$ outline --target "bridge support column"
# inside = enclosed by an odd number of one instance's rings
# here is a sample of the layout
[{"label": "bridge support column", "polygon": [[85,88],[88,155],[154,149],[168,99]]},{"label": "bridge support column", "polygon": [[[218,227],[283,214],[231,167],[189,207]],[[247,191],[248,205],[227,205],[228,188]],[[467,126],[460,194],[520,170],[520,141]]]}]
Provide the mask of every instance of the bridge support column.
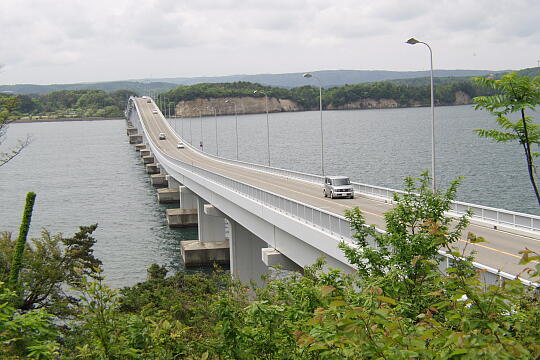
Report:
[{"label": "bridge support column", "polygon": [[141,157],[145,157],[150,156],[150,150],[146,148],[142,149],[140,149],[140,155]]},{"label": "bridge support column", "polygon": [[131,135],[137,134],[138,130],[137,128],[132,127],[128,127],[127,130],[127,134],[128,136]]},{"label": "bridge support column", "polygon": [[170,176],[168,175],[169,187],[176,187],[179,189],[178,198],[180,207],[177,209],[166,209],[167,221],[170,227],[186,227],[197,226],[198,222],[197,207],[197,196],[185,186],[180,186],[179,182]]},{"label": "bridge support column", "polygon": [[140,144],[135,145],[135,149],[136,151],[140,151],[144,149],[146,149],[146,145],[142,143],[138,143]]},{"label": "bridge support column", "polygon": [[221,242],[225,241],[225,226],[224,215],[212,205],[205,202],[202,198],[198,198],[198,226],[199,240],[202,242]]},{"label": "bridge support column", "polygon": [[168,186],[168,182],[165,174],[155,174],[151,175],[151,184],[156,187],[159,187]]},{"label": "bridge support column", "polygon": [[215,264],[229,264],[230,253],[229,248],[229,243],[225,238],[225,222],[224,215],[212,205],[207,203],[201,198],[197,198],[198,208],[198,228],[199,240],[190,240],[181,242],[182,256],[186,267],[195,266],[209,266]]},{"label": "bridge support column", "polygon": [[262,276],[268,273],[268,266],[262,261],[261,252],[263,248],[267,248],[268,244],[235,221],[229,220],[231,224],[230,255],[230,267],[232,276],[236,279],[246,283],[253,281],[259,285],[263,284]]},{"label": "bridge support column", "polygon": [[145,163],[146,168],[146,172],[149,174],[157,174],[160,172],[159,168],[159,164],[157,163]]},{"label": "bridge support column", "polygon": [[180,200],[180,190],[179,192],[180,183],[170,175],[163,175],[165,183],[169,187],[167,188],[157,189],[158,201],[161,203],[178,203]]},{"label": "bridge support column", "polygon": [[197,209],[197,196],[190,190],[185,186],[179,186],[180,197],[180,207],[181,209],[192,210]]},{"label": "bridge support column", "polygon": [[132,144],[141,144],[143,141],[143,136],[140,134],[132,134],[134,135],[129,135],[129,143]]}]

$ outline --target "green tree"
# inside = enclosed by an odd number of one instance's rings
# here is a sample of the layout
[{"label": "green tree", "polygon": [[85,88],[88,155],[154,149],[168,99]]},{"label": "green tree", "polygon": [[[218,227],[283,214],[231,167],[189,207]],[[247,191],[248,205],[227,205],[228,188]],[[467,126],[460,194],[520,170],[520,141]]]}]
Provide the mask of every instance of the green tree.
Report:
[{"label": "green tree", "polygon": [[[513,72],[505,75],[499,80],[475,76],[474,80],[478,84],[496,91],[497,95],[474,97],[475,109],[484,109],[496,116],[496,121],[501,130],[493,129],[475,129],[479,136],[492,139],[498,142],[506,142],[517,141],[523,149],[530,181],[539,205],[540,205],[540,193],[538,187],[535,160],[540,154],[532,150],[533,144],[540,145],[540,130],[539,125],[534,123],[532,116],[525,114],[526,110],[534,111],[536,107],[540,102],[540,77],[532,78],[525,76],[520,76]],[[514,121],[510,117],[515,112],[520,117]]]},{"label": "green tree", "polygon": [[16,303],[18,295],[4,286],[4,283],[0,282],[0,355],[3,360],[34,359],[57,359],[59,345],[56,341],[58,334],[54,326],[51,322],[52,316],[42,310],[36,310],[24,313],[19,312],[12,304]]},{"label": "green tree", "polygon": [[32,192],[28,192],[26,197],[23,215],[15,250],[12,260],[9,277],[9,285],[11,289],[18,290],[19,274],[23,266],[23,256],[26,245],[26,242],[31,220],[36,194]]},{"label": "green tree", "polygon": [[[25,258],[19,278],[21,300],[19,306],[20,310],[27,311],[35,309],[44,309],[48,312],[62,318],[71,317],[77,310],[77,300],[69,290],[70,286],[76,286],[84,276],[92,274],[101,265],[101,261],[93,256],[93,246],[96,240],[90,235],[98,228],[96,224],[89,226],[81,226],[78,232],[72,237],[64,237],[60,234],[52,236],[48,231],[43,231],[40,238],[31,240],[31,244],[26,244],[24,252]],[[11,266],[15,252],[16,242],[11,239],[11,234],[5,232],[0,235],[0,281],[6,281],[11,270]]]},{"label": "green tree", "polygon": [[[9,97],[4,96],[0,96],[0,146],[4,142],[7,134],[8,126],[13,120],[10,117],[14,110],[18,106],[18,101],[16,97],[9,96]],[[4,165],[20,154],[23,149],[29,145],[30,141],[30,137],[28,137],[24,140],[19,140],[17,146],[16,144],[13,148],[6,152],[0,152],[0,166]]]}]

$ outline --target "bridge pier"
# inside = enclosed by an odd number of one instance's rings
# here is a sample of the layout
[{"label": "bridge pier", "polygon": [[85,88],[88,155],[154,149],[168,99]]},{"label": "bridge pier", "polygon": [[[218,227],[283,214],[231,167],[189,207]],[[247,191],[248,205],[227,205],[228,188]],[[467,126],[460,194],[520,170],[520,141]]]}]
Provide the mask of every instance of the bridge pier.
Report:
[{"label": "bridge pier", "polygon": [[[197,196],[190,190],[185,186],[181,185],[180,187],[179,185],[179,190],[180,208],[183,209],[188,209],[192,210],[197,209]],[[171,178],[169,175],[168,179],[170,182]]]},{"label": "bridge pier", "polygon": [[140,134],[132,134],[134,135],[129,135],[129,143],[132,144],[141,144],[143,141],[143,136]]},{"label": "bridge pier", "polygon": [[141,158],[146,157],[151,155],[150,150],[146,148],[142,148],[141,150],[140,148],[140,154]]},{"label": "bridge pier", "polygon": [[186,267],[195,266],[207,266],[215,264],[229,264],[230,253],[229,252],[229,242],[225,238],[225,215],[213,206],[205,202],[202,198],[197,198],[198,212],[198,228],[199,240],[190,240],[181,242],[181,250],[184,263]]},{"label": "bridge pier", "polygon": [[230,253],[230,266],[232,277],[246,283],[253,281],[259,285],[263,285],[263,281],[261,277],[269,273],[268,266],[262,260],[262,249],[267,248],[268,244],[234,220],[229,219],[231,226]]},{"label": "bridge pier", "polygon": [[163,181],[167,184],[167,188],[159,189],[157,190],[158,198],[159,203],[178,203],[180,200],[180,193],[179,188],[180,184],[177,180],[170,176],[166,175],[162,175],[163,177]]},{"label": "bridge pier", "polygon": [[146,149],[146,145],[144,143],[140,143],[135,145],[135,150],[137,151],[141,151],[142,149]]},{"label": "bridge pier", "polygon": [[147,174],[157,174],[160,172],[159,168],[159,164],[157,163],[147,163],[149,164],[145,164]]},{"label": "bridge pier", "polygon": [[138,130],[137,128],[133,127],[128,127],[126,130],[128,136],[131,135],[137,134]]},{"label": "bridge pier", "polygon": [[152,174],[151,177],[151,184],[155,187],[166,187],[168,186],[168,182],[165,174]]}]

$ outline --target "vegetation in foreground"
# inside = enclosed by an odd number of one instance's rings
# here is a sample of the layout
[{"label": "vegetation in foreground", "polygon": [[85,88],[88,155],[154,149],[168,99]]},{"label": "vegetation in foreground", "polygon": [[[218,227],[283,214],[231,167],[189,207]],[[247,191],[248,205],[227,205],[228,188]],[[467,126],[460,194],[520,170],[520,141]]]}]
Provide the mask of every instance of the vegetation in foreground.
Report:
[{"label": "vegetation in foreground", "polygon": [[[477,84],[493,90],[495,94],[490,96],[480,96],[475,98],[476,109],[484,109],[496,117],[496,121],[500,129],[480,129],[476,130],[479,136],[492,139],[497,142],[508,142],[517,141],[523,149],[529,176],[538,203],[540,206],[540,192],[538,187],[535,161],[540,153],[533,150],[533,145],[540,146],[540,125],[534,122],[534,117],[526,114],[535,111],[536,106],[540,104],[540,76],[533,78],[526,76],[518,76],[515,72],[504,75],[501,79],[494,79],[479,77],[474,79]],[[517,114],[517,119],[512,119],[512,114]]]},{"label": "vegetation in foreground", "polygon": [[[299,274],[267,278],[267,285],[261,288],[250,288],[231,280],[228,274],[218,270],[210,274],[188,274],[182,272],[167,278],[165,269],[155,265],[149,269],[147,281],[119,291],[110,289],[104,284],[99,268],[99,261],[92,256],[94,226],[84,227],[72,238],[45,234],[26,246],[17,292],[5,285],[11,266],[15,243],[6,232],[1,238],[0,279],[0,351],[3,359],[518,359],[534,359],[540,357],[540,310],[538,294],[517,280],[508,281],[502,286],[487,286],[478,281],[480,274],[471,265],[472,258],[456,251],[454,245],[468,221],[467,215],[454,222],[443,215],[455,193],[457,181],[444,192],[431,193],[426,173],[420,179],[406,179],[406,194],[396,196],[397,206],[386,214],[387,233],[381,234],[366,225],[358,208],[346,213],[356,231],[357,248],[341,244],[347,258],[359,268],[355,275],[347,275],[337,270],[326,269],[321,261]],[[437,250],[441,247],[457,257],[453,267],[445,274],[439,272]],[[524,249],[522,264],[540,260],[539,255]],[[539,264],[535,268],[526,270],[533,279],[539,279]],[[365,247],[368,237],[378,243],[378,248]],[[484,241],[470,234],[466,237],[472,242]]]}]

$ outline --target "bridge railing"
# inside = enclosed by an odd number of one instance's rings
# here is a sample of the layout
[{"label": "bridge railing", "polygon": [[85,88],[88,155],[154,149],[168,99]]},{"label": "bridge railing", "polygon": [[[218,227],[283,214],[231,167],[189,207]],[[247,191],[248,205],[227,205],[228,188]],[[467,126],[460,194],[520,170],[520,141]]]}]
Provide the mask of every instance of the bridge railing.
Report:
[{"label": "bridge railing", "polygon": [[[462,216],[470,209],[473,214],[470,219],[488,223],[495,226],[504,226],[530,232],[540,237],[540,216],[480,205],[457,201],[453,201],[451,210],[447,214],[454,216]],[[226,163],[271,174],[299,180],[317,184],[323,184],[324,180],[323,176],[291,170],[273,167],[220,157],[200,150],[200,149],[186,142],[185,143],[188,147],[210,158]],[[403,195],[404,191],[384,187],[365,184],[356,182],[352,182],[355,193],[385,201],[392,202],[395,193]],[[174,131],[167,121],[171,131]]]},{"label": "bridge railing", "polygon": [[[173,158],[160,150],[148,137],[150,146],[154,155],[158,156],[161,163],[170,167],[181,173],[187,171],[200,176],[216,184],[233,191],[274,210],[282,213],[290,217],[331,235],[338,240],[344,241],[350,244],[354,244],[353,235],[350,222],[345,217],[322,210],[309,205],[227,177],[186,162]],[[509,274],[479,263],[472,263],[475,267],[481,270],[481,279],[488,284],[499,284],[505,279],[516,279],[515,275]],[[440,249],[439,254],[445,259],[441,263],[441,271],[451,267],[455,258]],[[521,281],[528,285],[538,286],[538,285],[520,277]],[[140,121],[141,125],[146,133],[144,121]],[[383,234],[385,230],[377,229]],[[374,245],[373,241],[370,245]]]}]

